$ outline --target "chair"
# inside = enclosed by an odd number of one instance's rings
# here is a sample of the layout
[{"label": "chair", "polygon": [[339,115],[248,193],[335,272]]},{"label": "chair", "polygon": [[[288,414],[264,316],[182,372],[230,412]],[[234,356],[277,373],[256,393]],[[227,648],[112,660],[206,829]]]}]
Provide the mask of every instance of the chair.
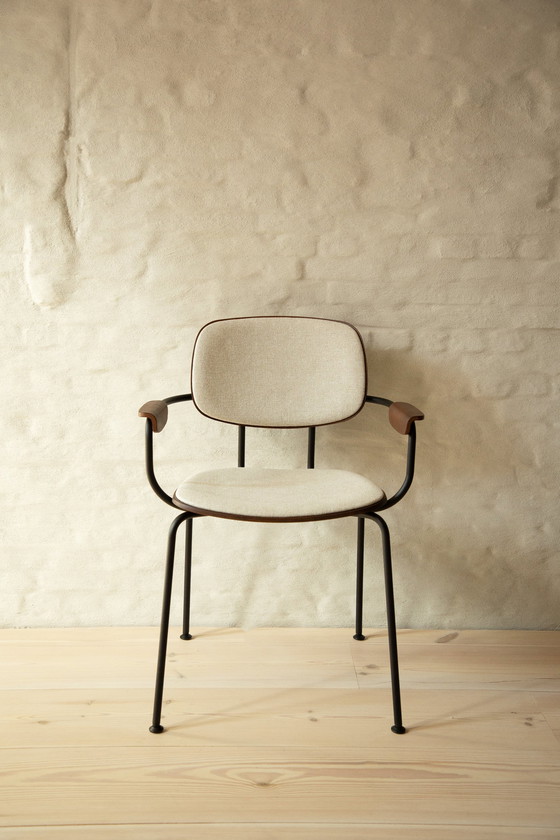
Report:
[{"label": "chair", "polygon": [[[357,329],[344,322],[310,317],[268,316],[216,320],[205,325],[198,334],[193,350],[190,393],[148,402],[139,409],[139,416],[146,418],[146,465],[148,480],[155,493],[168,505],[181,511],[169,528],[154,706],[151,733],[162,733],[161,714],[176,536],[180,524],[186,523],[185,562],[182,639],[189,640],[192,529],[194,519],[205,516],[260,522],[298,522],[357,516],[357,564],[355,640],[365,640],[362,628],[364,532],[365,519],[373,520],[381,530],[382,539],[394,722],[392,731],[399,734],[406,732],[402,722],[389,529],[379,513],[393,506],[405,496],[413,481],[415,453],[415,422],[424,418],[415,406],[367,394],[367,373],[364,347]],[[382,489],[358,473],[335,469],[315,469],[315,447],[316,427],[341,422],[358,414],[367,402],[388,407],[388,420],[397,432],[409,438],[405,480],[395,494],[388,499]],[[166,425],[169,405],[191,400],[201,414],[218,421],[238,425],[238,467],[211,469],[188,477],[170,497],[156,481],[153,463],[153,433],[160,433]],[[245,427],[308,428],[307,467],[302,469],[272,469],[245,467]]]}]

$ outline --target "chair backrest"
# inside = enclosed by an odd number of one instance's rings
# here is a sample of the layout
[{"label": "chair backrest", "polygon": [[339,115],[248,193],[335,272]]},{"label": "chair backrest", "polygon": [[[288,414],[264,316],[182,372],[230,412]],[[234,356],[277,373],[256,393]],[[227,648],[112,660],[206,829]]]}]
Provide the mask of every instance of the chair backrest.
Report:
[{"label": "chair backrest", "polygon": [[287,428],[323,425],[342,421],[358,413],[364,405],[367,383],[365,352],[360,335],[354,327],[344,322],[309,317],[265,316],[211,321],[200,330],[194,345],[191,376],[191,389],[195,406],[204,415],[224,422],[249,426]]}]

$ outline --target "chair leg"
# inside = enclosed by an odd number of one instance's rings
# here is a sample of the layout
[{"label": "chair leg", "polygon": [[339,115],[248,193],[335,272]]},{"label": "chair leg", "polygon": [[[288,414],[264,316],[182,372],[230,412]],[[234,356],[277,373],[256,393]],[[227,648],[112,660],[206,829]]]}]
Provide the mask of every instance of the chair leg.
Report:
[{"label": "chair leg", "polygon": [[378,514],[372,514],[371,518],[377,522],[382,534],[387,617],[389,649],[394,717],[394,725],[390,728],[394,733],[403,734],[406,730],[402,723],[397,643],[392,570],[391,550],[389,529],[384,520]]},{"label": "chair leg", "polygon": [[186,522],[185,545],[184,591],[183,606],[183,631],[180,638],[184,640],[189,640],[193,638],[190,632],[190,609],[191,587],[192,544],[192,537],[193,519],[189,518]]},{"label": "chair leg", "polygon": [[357,567],[356,590],[356,597],[355,634],[352,638],[362,641],[366,639],[362,632],[363,596],[364,551],[364,531],[365,521],[362,517],[358,517],[357,546]]},{"label": "chair leg", "polygon": [[153,733],[158,734],[164,731],[161,721],[161,714],[167,645],[172,584],[176,536],[180,524],[188,517],[189,513],[182,513],[172,523],[169,529],[162,609],[159,646],[156,679],[152,724],[148,730]]}]

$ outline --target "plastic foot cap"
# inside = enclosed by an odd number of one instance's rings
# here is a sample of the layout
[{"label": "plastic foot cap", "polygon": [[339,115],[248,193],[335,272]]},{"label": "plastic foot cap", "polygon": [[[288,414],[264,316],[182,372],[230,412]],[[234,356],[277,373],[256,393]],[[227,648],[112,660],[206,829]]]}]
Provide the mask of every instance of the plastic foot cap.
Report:
[{"label": "plastic foot cap", "polygon": [[391,731],[397,734],[403,734],[407,731],[405,727],[401,725],[399,726],[395,725],[391,727]]},{"label": "plastic foot cap", "polygon": [[159,725],[153,725],[149,727],[149,731],[152,733],[157,734],[164,732],[164,728],[162,725],[158,724]]},{"label": "plastic foot cap", "polygon": [[183,640],[190,640],[193,638],[191,634],[189,633],[185,634],[181,634],[180,638]]},{"label": "plastic foot cap", "polygon": [[353,637],[354,640],[358,640],[361,641],[365,640],[366,637],[364,635],[360,634],[355,634]]}]

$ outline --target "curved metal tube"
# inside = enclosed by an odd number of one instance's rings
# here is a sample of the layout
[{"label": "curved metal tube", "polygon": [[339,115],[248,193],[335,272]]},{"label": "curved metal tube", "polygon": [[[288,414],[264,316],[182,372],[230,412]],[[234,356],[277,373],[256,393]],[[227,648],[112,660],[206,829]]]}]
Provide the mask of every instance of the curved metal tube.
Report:
[{"label": "curved metal tube", "polygon": [[[177,510],[172,498],[165,492],[158,482],[154,472],[153,455],[153,435],[152,420],[146,419],[145,446],[145,460],[147,477],[150,485],[158,497],[170,506]],[[184,394],[167,398],[162,401],[168,405],[180,402],[192,400],[192,394]]]},{"label": "curved metal tube", "polygon": [[188,401],[192,400],[192,394],[189,393],[187,394],[178,395],[166,398],[162,401],[169,405],[180,402],[184,401]]},{"label": "curved metal tube", "polygon": [[408,436],[407,462],[405,479],[401,486],[393,496],[388,499],[378,510],[385,510],[391,507],[401,500],[406,494],[410,488],[414,477],[416,440],[416,430],[415,425],[413,422]]},{"label": "curved metal tube", "polygon": [[150,485],[158,497],[162,499],[167,504],[175,508],[172,497],[167,494],[159,484],[154,473],[153,462],[153,434],[152,421],[149,419],[146,420],[145,449],[145,460],[147,477]]},{"label": "curved metal tube", "polygon": [[393,401],[384,398],[370,395],[366,395],[365,402],[373,403],[374,404],[383,405],[387,407],[391,406]]},{"label": "curved metal tube", "polygon": [[[408,440],[406,471],[405,479],[397,492],[377,508],[379,510],[385,510],[391,507],[400,501],[406,494],[410,488],[414,477],[415,463],[416,439],[416,430],[414,421],[407,436]],[[385,398],[367,395],[366,402],[390,407],[394,402]]]}]

